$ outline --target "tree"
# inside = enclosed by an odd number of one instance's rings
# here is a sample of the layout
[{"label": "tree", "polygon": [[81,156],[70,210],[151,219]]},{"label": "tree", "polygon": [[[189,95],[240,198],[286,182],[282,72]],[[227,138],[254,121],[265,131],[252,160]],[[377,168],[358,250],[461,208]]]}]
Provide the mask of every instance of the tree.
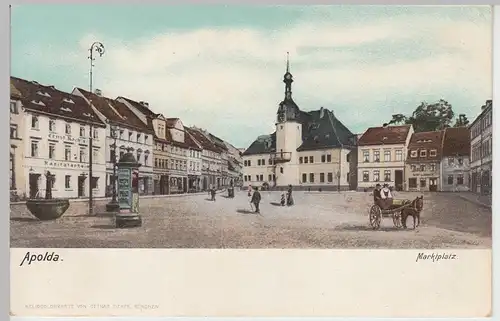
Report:
[{"label": "tree", "polygon": [[459,116],[456,120],[454,127],[465,127],[469,124],[469,120],[468,120],[466,115],[464,114],[459,114]]},{"label": "tree", "polygon": [[434,131],[450,127],[453,120],[454,114],[451,104],[442,99],[437,102],[429,105],[427,102],[422,102],[409,117],[402,114],[398,114],[392,115],[392,120],[383,125],[391,125],[412,124],[415,132]]}]

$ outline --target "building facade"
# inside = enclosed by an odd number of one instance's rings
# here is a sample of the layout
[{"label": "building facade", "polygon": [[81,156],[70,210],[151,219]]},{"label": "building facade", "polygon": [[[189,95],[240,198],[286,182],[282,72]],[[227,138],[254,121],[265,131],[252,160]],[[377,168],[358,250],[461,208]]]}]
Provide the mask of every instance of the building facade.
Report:
[{"label": "building facade", "polygon": [[388,184],[397,190],[405,190],[405,177],[407,148],[414,131],[412,125],[405,125],[403,126],[396,126],[374,127],[368,129],[358,140],[358,189],[362,190],[367,189],[374,188],[377,183]]},{"label": "building facade", "polygon": [[470,133],[467,127],[454,127],[444,129],[444,135],[442,151],[441,172],[441,191],[454,192],[469,191],[470,169]]},{"label": "building facade", "polygon": [[275,132],[270,135],[259,136],[243,153],[243,179],[245,184],[258,185],[264,185],[272,187],[284,187],[291,185],[299,189],[318,189],[343,190],[352,189],[352,177],[351,172],[357,165],[352,163],[355,158],[351,156],[356,147],[355,135],[337,119],[332,111],[322,107],[318,110],[306,112],[301,110],[292,98],[292,89],[293,77],[289,70],[288,62],[283,81],[285,85],[285,97],[278,107]]},{"label": "building facade", "polygon": [[[34,81],[29,81],[11,76],[11,81],[14,86],[21,94],[21,101],[25,112],[24,151],[25,155],[24,162],[25,189],[30,198],[36,198],[43,197],[46,189],[46,176],[49,171],[52,176],[52,195],[56,198],[70,198],[87,197],[91,185],[94,196],[99,197],[104,196],[106,171],[105,162],[105,125],[83,98],[57,90],[54,86],[46,86]],[[89,178],[90,139],[92,136],[92,155],[93,165],[92,177]]]},{"label": "building facade", "polygon": [[196,127],[190,127],[187,131],[191,136],[199,145],[202,149],[201,156],[201,162],[202,166],[201,173],[201,179],[200,183],[202,188],[202,190],[206,190],[213,186],[220,189],[221,175],[221,163],[222,157],[219,148],[204,134],[203,130]]},{"label": "building facade", "polygon": [[20,92],[11,82],[10,87],[10,148],[9,171],[9,175],[10,197],[11,201],[20,200],[26,198],[26,191],[24,171],[24,162],[25,150],[24,146],[25,122],[25,117],[21,99],[22,97]]},{"label": "building facade", "polygon": [[427,191],[436,192],[442,190],[441,169],[442,151],[444,131],[433,131],[429,132],[423,132],[413,133],[408,146],[408,152],[406,164],[406,191],[418,191],[422,192]]},{"label": "building facade", "polygon": [[242,154],[239,149],[238,149],[229,143],[225,142],[228,153],[228,173],[230,177],[230,184],[233,184],[233,186],[241,186],[243,182],[243,165]]},{"label": "building facade", "polygon": [[106,163],[106,178],[105,183],[107,196],[112,196],[112,185],[116,184],[116,180],[113,176],[113,167],[125,153],[129,152],[133,153],[138,163],[141,165],[139,169],[139,194],[144,195],[153,194],[152,178],[153,150],[153,140],[154,132],[144,123],[123,103],[103,96],[100,90],[96,90],[94,94],[80,88],[74,88],[73,94],[83,97],[102,121],[106,124],[106,134],[105,139],[106,151],[105,155]]},{"label": "building facade", "polygon": [[473,192],[485,195],[491,195],[492,183],[492,155],[493,151],[492,136],[492,120],[493,122],[492,100],[488,100],[482,107],[481,113],[473,122],[470,126],[471,151],[470,152],[470,173],[471,177],[470,186],[470,190]]}]

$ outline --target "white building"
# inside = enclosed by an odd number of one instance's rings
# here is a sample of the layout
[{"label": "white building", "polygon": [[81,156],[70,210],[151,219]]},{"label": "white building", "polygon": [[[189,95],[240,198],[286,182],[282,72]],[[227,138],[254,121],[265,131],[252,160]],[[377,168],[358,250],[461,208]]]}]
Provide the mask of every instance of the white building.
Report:
[{"label": "white building", "polygon": [[33,81],[28,81],[11,76],[11,81],[21,94],[26,117],[25,122],[24,143],[25,188],[30,198],[43,197],[46,189],[46,175],[49,171],[54,178],[52,192],[53,198],[67,198],[88,197],[90,180],[89,175],[89,137],[93,135],[93,151],[92,182],[94,197],[104,196],[106,171],[105,160],[105,125],[88,105],[83,98],[60,91],[53,86],[45,86]]},{"label": "white building", "polygon": [[414,131],[412,125],[404,125],[402,126],[396,126],[374,127],[368,129],[358,140],[358,189],[362,190],[367,189],[374,188],[377,183],[384,184],[386,183],[400,191],[405,189],[405,181],[406,157],[410,140]]},{"label": "white building", "polygon": [[22,97],[20,91],[16,89],[11,80],[10,89],[11,89],[10,98],[10,153],[9,172],[10,200],[15,201],[24,199],[26,196],[26,190],[24,172],[25,144],[24,135],[26,131],[25,128],[25,121],[27,117],[25,115],[21,100]]},{"label": "white building", "polygon": [[[83,97],[89,105],[90,103],[93,110],[106,125],[106,151],[105,155],[106,161],[106,188],[108,197],[112,193],[113,175],[113,168],[115,161],[118,162],[122,155],[128,152],[133,153],[137,161],[141,165],[139,169],[139,194],[153,194],[153,139],[154,133],[152,129],[140,119],[122,102],[108,98],[103,97],[100,90],[96,90],[94,94],[80,88],[74,88],[73,94]],[[116,136],[116,150],[114,145],[115,141],[114,133]],[[113,128],[116,132],[112,133]]]},{"label": "white building", "polygon": [[202,149],[201,158],[202,167],[201,174],[201,182],[202,190],[206,190],[210,188],[210,186],[220,187],[221,177],[221,166],[222,158],[220,149],[203,133],[203,130],[195,127],[191,127],[187,129],[188,132]]},{"label": "white building", "polygon": [[243,177],[244,183],[254,186],[266,185],[283,187],[291,185],[300,189],[318,189],[343,190],[356,188],[350,173],[353,169],[353,159],[352,154],[355,150],[356,136],[336,118],[333,112],[322,107],[318,110],[306,112],[302,111],[293,100],[291,87],[293,80],[287,64],[287,70],[284,76],[285,90],[285,98],[279,105],[276,124],[276,130],[273,134],[260,136],[243,152]]},{"label": "white building", "polygon": [[488,100],[482,107],[482,110],[479,116],[474,120],[470,126],[471,150],[470,155],[471,191],[485,195],[491,195],[492,191],[492,157],[493,153],[492,134],[492,123],[493,119],[492,114],[492,100]]},{"label": "white building", "polygon": [[470,133],[467,127],[454,127],[445,129],[442,150],[442,158],[440,171],[441,175],[440,190],[445,191],[456,192],[469,191],[470,151]]}]

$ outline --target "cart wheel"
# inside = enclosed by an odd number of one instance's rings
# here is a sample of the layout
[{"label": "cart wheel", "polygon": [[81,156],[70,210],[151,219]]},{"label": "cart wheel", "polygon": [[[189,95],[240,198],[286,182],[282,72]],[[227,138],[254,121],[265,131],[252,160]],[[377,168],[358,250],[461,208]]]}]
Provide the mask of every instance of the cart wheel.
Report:
[{"label": "cart wheel", "polygon": [[381,219],[381,210],[379,206],[377,205],[373,205],[370,210],[369,216],[370,220],[370,224],[373,229],[377,229],[380,227]]},{"label": "cart wheel", "polygon": [[401,216],[401,212],[397,212],[393,213],[393,223],[396,228],[400,228],[402,227]]}]

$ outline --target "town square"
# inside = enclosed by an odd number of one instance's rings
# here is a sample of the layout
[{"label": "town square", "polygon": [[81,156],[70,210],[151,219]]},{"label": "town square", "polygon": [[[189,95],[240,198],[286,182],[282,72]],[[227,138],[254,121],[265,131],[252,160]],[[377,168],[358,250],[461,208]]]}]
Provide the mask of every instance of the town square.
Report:
[{"label": "town square", "polygon": [[[357,15],[338,6],[314,11],[268,7],[270,17],[290,17],[294,23],[268,22],[254,29],[260,11],[251,11],[256,20],[244,27],[237,25],[219,26],[215,13],[202,23],[180,8],[187,20],[175,20],[175,14],[168,10],[173,22],[140,20],[155,25],[141,30],[160,30],[156,36],[115,34],[104,24],[96,35],[83,27],[72,26],[79,39],[64,33],[56,22],[45,27],[62,35],[51,37],[53,43],[68,49],[46,53],[60,58],[41,65],[38,39],[25,37],[32,28],[19,22],[35,16],[32,8],[13,9],[13,58],[10,85],[10,215],[11,247],[147,248],[490,248],[492,234],[493,130],[493,103],[491,89],[491,39],[488,35],[492,12],[485,8],[453,9],[416,7],[406,13],[396,9],[389,20],[375,8],[355,10],[373,10],[374,21],[359,21]],[[61,14],[78,19],[73,9],[61,8]],[[343,23],[324,17],[337,15],[348,17]],[[134,13],[123,8],[123,16],[132,17]],[[458,24],[465,30],[458,34],[453,31]]]}]

